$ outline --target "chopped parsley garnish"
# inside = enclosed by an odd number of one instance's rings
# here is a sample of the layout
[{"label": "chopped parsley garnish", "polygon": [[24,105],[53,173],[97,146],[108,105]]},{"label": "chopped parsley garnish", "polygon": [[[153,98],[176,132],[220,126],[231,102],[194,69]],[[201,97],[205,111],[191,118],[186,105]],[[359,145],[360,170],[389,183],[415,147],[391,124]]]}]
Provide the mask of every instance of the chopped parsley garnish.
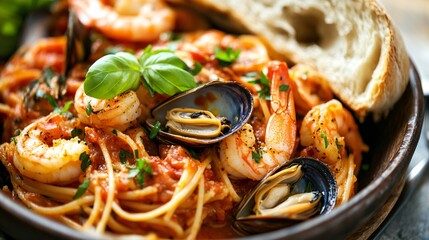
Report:
[{"label": "chopped parsley garnish", "polygon": [[191,68],[188,70],[191,74],[195,76],[196,75],[202,70],[202,65],[198,62],[194,62],[194,67],[192,70]]},{"label": "chopped parsley garnish", "polygon": [[156,137],[159,132],[161,125],[161,124],[158,120],[154,125],[150,132],[149,137],[152,140]]},{"label": "chopped parsley garnish", "polygon": [[90,184],[90,180],[89,178],[85,180],[78,188],[74,196],[73,195],[73,199],[76,199],[82,196],[87,190]]},{"label": "chopped parsley garnish", "polygon": [[91,113],[93,113],[92,105],[90,103],[90,101],[89,101],[86,107],[86,113],[88,117],[89,115],[90,117]]},{"label": "chopped parsley garnish", "polygon": [[117,136],[117,134],[118,134],[116,129],[114,129],[113,128],[112,133]]},{"label": "chopped parsley garnish", "polygon": [[285,91],[289,90],[289,85],[283,84],[279,86],[279,91]]},{"label": "chopped parsley garnish", "polygon": [[137,148],[136,150],[135,148],[134,153],[135,158],[138,158],[139,154],[139,152]]},{"label": "chopped parsley garnish", "polygon": [[63,107],[62,109],[58,108],[54,110],[54,112],[58,112],[60,114],[66,114],[73,103],[73,101],[68,101]]},{"label": "chopped parsley garnish", "polygon": [[67,115],[71,116],[71,113],[69,112],[68,111],[71,106],[73,103],[73,101],[69,101],[62,107],[64,108],[60,108],[55,99],[52,95],[48,94],[43,91],[39,89],[35,92],[37,98],[43,99],[47,100],[49,104],[53,107],[53,112],[56,113],[63,115]]},{"label": "chopped parsley garnish", "polygon": [[260,163],[260,161],[262,157],[262,150],[257,151],[259,152],[252,152],[252,158],[256,163]]},{"label": "chopped parsley garnish", "polygon": [[14,136],[10,138],[10,142],[12,142],[16,144],[17,143],[16,138],[18,136],[21,134],[21,130],[20,129],[16,129],[14,133]]},{"label": "chopped parsley garnish", "polygon": [[261,89],[256,92],[259,94],[259,98],[269,100],[271,100],[271,95],[270,90],[269,81],[266,75],[262,72],[260,74],[260,78],[258,79],[252,80],[247,82],[254,84],[259,84],[261,85]]},{"label": "chopped parsley garnish", "polygon": [[335,139],[335,143],[338,149],[340,149],[342,146],[342,144],[340,144],[337,137]]},{"label": "chopped parsley garnish", "polygon": [[329,145],[329,142],[327,137],[325,133],[324,132],[321,134],[321,138],[325,139],[324,140],[324,144],[326,149]]},{"label": "chopped parsley garnish", "polygon": [[134,157],[133,154],[123,149],[120,149],[119,157],[120,159],[120,161],[123,165],[124,164],[128,161],[125,160],[128,158],[132,158]]},{"label": "chopped parsley garnish", "polygon": [[74,128],[71,132],[71,137],[73,138],[77,136],[80,136],[83,132],[83,130],[79,128]]},{"label": "chopped parsley garnish", "polygon": [[14,136],[19,136],[21,134],[21,130],[20,129],[16,129],[14,132]]},{"label": "chopped parsley garnish", "polygon": [[224,50],[217,46],[215,49],[215,58],[219,60],[220,65],[225,67],[228,66],[235,61],[239,57],[240,53],[240,51],[238,50],[234,50],[230,47],[228,47]]},{"label": "chopped parsley garnish", "polygon": [[89,156],[86,152],[82,152],[79,157],[79,159],[81,162],[81,169],[84,173],[85,172],[87,168],[88,168],[91,163],[90,157]]},{"label": "chopped parsley garnish", "polygon": [[144,179],[146,175],[152,176],[152,168],[147,159],[137,159],[136,161],[136,165],[134,166],[129,167],[130,170],[127,176],[127,178],[137,178],[137,182],[139,183],[140,187],[143,187],[144,183]]},{"label": "chopped parsley garnish", "polygon": [[200,161],[200,158],[194,150],[192,149],[187,148],[186,150],[192,158],[196,159],[196,160]]},{"label": "chopped parsley garnish", "polygon": [[47,67],[49,68],[45,68],[42,74],[43,77],[42,78],[47,87],[50,89],[53,88],[50,85],[49,80],[50,80],[55,77],[55,73],[53,71],[51,67]]}]

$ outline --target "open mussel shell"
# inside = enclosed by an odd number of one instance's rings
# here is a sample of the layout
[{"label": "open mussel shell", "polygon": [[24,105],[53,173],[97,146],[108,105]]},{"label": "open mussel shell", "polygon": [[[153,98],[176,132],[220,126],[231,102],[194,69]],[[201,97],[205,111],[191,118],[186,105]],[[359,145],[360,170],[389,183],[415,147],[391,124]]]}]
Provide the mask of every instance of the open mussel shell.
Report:
[{"label": "open mussel shell", "polygon": [[[267,232],[287,227],[306,220],[309,217],[313,217],[330,212],[334,208],[337,197],[337,184],[334,176],[326,164],[316,159],[308,157],[300,157],[290,161],[267,174],[249,193],[245,195],[243,199],[234,211],[234,228],[238,231],[244,234],[254,234]],[[255,196],[266,188],[267,184],[270,184],[273,180],[273,175],[276,178],[284,177],[284,171],[287,175],[287,170],[299,166],[303,174],[296,179],[288,178],[285,180],[277,181],[276,185],[287,183],[292,185],[294,193],[298,193],[309,192],[309,194],[314,194],[314,200],[318,201],[312,208],[307,210],[300,215],[257,215],[255,212]],[[305,189],[311,186],[311,189]],[[308,217],[303,217],[305,215]]]},{"label": "open mussel shell", "polygon": [[67,27],[66,32],[66,37],[67,41],[66,46],[66,61],[65,65],[66,65],[65,73],[67,76],[70,71],[77,63],[85,61],[89,57],[91,50],[91,46],[90,33],[83,25],[79,20],[72,10],[70,10],[69,14]]},{"label": "open mussel shell", "polygon": [[[228,81],[230,82],[212,81],[185,92],[174,95],[156,107],[151,111],[152,117],[144,122],[146,126],[150,131],[158,120],[161,124],[161,128],[156,136],[156,140],[166,143],[172,143],[184,145],[192,147],[204,147],[218,142],[240,129],[248,121],[253,109],[253,98],[248,89],[236,82]],[[204,132],[210,129],[202,127],[199,130],[196,128],[191,129],[194,133],[192,136],[185,136],[180,134],[180,131],[170,132],[165,128],[167,121],[167,114],[171,109],[182,108],[199,109],[202,111],[209,111],[218,118],[227,119],[229,125],[227,129],[217,136],[211,137],[207,137]],[[202,131],[201,134],[196,133],[195,130]]]}]

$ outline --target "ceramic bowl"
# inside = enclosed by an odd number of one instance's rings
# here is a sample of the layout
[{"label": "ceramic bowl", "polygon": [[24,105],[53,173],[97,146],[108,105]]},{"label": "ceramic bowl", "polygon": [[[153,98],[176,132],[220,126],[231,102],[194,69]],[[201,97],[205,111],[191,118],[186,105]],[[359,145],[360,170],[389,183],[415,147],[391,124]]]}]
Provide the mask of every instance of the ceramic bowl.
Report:
[{"label": "ceramic bowl", "polygon": [[[294,226],[259,235],[247,236],[248,239],[340,239],[348,237],[365,225],[386,202],[393,193],[401,190],[401,180],[405,178],[406,171],[417,145],[423,121],[424,111],[424,100],[419,76],[413,64],[410,73],[410,81],[403,95],[386,118],[378,123],[366,123],[360,126],[363,130],[363,138],[370,147],[371,151],[364,156],[364,162],[370,166],[369,171],[362,171],[358,177],[358,193],[347,203],[337,208],[329,214],[317,217]],[[69,228],[61,224],[34,213],[19,203],[12,200],[0,191],[0,229],[16,239],[66,239],[87,239],[91,236]],[[366,232],[367,236],[372,232]],[[398,197],[393,196],[394,200]]]}]

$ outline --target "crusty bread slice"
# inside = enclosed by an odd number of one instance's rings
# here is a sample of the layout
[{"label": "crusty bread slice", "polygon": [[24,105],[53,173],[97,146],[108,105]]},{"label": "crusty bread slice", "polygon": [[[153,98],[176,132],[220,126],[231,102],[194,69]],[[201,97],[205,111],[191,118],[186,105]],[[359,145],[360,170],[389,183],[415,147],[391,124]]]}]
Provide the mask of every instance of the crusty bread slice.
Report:
[{"label": "crusty bread slice", "polygon": [[234,28],[244,27],[248,30],[262,37],[273,50],[294,63],[303,63],[312,66],[324,75],[329,80],[331,87],[340,100],[351,108],[362,121],[368,113],[373,113],[375,121],[388,113],[407,87],[410,62],[402,40],[391,21],[381,6],[375,0],[228,0],[224,1],[214,0],[183,0],[197,6],[201,9],[208,9],[214,20],[227,27]]}]

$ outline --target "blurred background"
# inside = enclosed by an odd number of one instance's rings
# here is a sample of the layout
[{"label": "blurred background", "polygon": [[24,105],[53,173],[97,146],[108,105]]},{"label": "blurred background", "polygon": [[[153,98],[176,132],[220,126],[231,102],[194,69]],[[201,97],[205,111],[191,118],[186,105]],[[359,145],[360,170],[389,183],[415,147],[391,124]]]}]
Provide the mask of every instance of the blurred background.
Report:
[{"label": "blurred background", "polygon": [[394,23],[401,33],[410,56],[416,65],[421,77],[424,94],[429,96],[429,0],[380,0],[393,20]]},{"label": "blurred background", "polygon": [[[401,33],[410,57],[416,66],[421,78],[422,85],[427,105],[429,97],[429,0],[378,0],[385,6],[386,10]],[[373,235],[375,239],[388,240],[417,239],[429,239],[429,201],[427,200],[429,195],[429,173],[423,173],[424,175],[413,194],[408,196],[408,201],[395,213],[391,219],[386,221],[382,232]],[[423,128],[418,145],[411,162],[409,170],[421,161],[425,160],[429,157],[429,153],[427,141],[429,137],[425,129]],[[425,117],[428,118],[428,112],[429,106],[426,106],[426,110]],[[429,119],[424,120],[429,122]]]},{"label": "blurred background", "polygon": [[43,11],[44,9],[48,9],[55,0],[0,0],[0,41],[1,45],[0,50],[0,60],[5,61],[15,50],[19,46],[20,42],[22,29],[25,23],[27,15],[31,12],[36,11]]}]

